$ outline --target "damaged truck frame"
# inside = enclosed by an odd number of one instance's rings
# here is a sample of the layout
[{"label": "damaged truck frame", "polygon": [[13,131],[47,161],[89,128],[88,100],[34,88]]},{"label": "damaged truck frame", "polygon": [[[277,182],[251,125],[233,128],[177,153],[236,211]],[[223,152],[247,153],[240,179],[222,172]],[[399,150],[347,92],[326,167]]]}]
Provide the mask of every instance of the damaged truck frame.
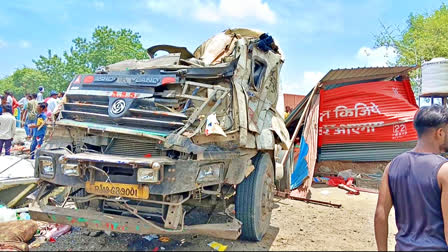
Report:
[{"label": "damaged truck frame", "polygon": [[[143,234],[177,234],[194,233],[229,239],[261,240],[269,226],[276,187],[281,190],[289,189],[292,154],[285,166],[278,165],[290,143],[289,135],[282,118],[275,109],[279,90],[279,72],[284,61],[280,50],[270,35],[247,29],[229,29],[212,37],[191,53],[186,48],[162,45],[152,47],[147,50],[150,60],[127,60],[100,68],[93,74],[79,74],[70,83],[56,119],[47,131],[46,142],[36,154],[35,176],[39,178],[39,191],[30,212],[32,219],[102,230]],[[189,225],[185,220],[193,208],[215,209],[216,205],[222,207],[224,214],[219,222],[193,220]],[[64,188],[67,193],[63,204],[51,204],[44,200],[54,188]],[[76,209],[64,207],[66,201],[74,201]],[[154,57],[157,51],[167,51],[166,56]]]}]

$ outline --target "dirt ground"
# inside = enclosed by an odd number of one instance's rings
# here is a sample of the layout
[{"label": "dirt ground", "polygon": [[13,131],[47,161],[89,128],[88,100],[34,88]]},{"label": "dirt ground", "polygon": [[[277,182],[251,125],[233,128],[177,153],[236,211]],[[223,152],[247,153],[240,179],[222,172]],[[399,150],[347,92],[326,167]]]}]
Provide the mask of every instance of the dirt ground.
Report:
[{"label": "dirt ground", "polygon": [[[279,198],[275,198],[275,208],[273,212],[270,228],[262,241],[257,243],[241,241],[235,241],[216,239],[210,237],[187,235],[170,236],[171,242],[160,245],[159,250],[190,250],[213,251],[207,244],[214,241],[228,246],[227,251],[240,250],[290,250],[376,250],[373,226],[373,220],[377,197],[377,194],[365,193],[358,195],[348,195],[341,189],[329,187],[314,188],[311,189],[312,199],[317,200],[330,201],[337,204],[342,204],[341,208],[334,208],[292,200]],[[80,231],[73,232],[58,238],[56,242],[43,244],[36,250],[63,250],[67,251],[86,250],[107,250],[111,251],[134,250],[150,250],[154,249],[154,244],[147,241],[138,235],[130,234],[116,234],[112,236],[105,234],[95,237],[86,236]],[[395,244],[394,235],[397,231],[394,221],[394,215],[392,211],[390,218],[389,249],[394,249]]]}]

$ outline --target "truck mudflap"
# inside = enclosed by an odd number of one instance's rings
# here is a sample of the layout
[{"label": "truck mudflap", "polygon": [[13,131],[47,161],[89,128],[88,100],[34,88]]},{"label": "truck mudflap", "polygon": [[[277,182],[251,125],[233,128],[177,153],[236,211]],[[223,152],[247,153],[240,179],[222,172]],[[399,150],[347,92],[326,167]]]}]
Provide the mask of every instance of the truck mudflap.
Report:
[{"label": "truck mudflap", "polygon": [[72,209],[49,206],[40,207],[34,206],[29,209],[30,216],[33,220],[49,222],[52,223],[67,224],[72,226],[83,227],[96,230],[111,231],[125,233],[132,233],[144,235],[149,234],[167,235],[184,234],[192,234],[205,235],[217,238],[237,240],[241,233],[241,223],[236,218],[232,222],[220,224],[204,224],[187,226],[183,226],[180,230],[166,229],[151,221],[129,217],[106,214],[92,210],[76,209]]}]

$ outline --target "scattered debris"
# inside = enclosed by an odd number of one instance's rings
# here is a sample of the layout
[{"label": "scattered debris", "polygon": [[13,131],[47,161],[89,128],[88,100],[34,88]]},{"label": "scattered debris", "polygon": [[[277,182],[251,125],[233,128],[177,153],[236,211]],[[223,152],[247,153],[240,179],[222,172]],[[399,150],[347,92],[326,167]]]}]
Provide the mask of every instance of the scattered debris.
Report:
[{"label": "scattered debris", "polygon": [[105,230],[104,233],[109,236],[111,237],[115,237],[117,235],[115,233],[109,230]]},{"label": "scattered debris", "polygon": [[51,239],[52,238],[56,239],[62,235],[66,234],[67,233],[71,230],[71,226],[70,225],[58,224],[50,224],[49,227],[49,231],[44,235],[47,239]]},{"label": "scattered debris", "polygon": [[343,184],[339,184],[338,187],[339,188],[343,189],[349,192],[348,193],[348,194],[359,195],[360,193],[359,191],[348,186]]},{"label": "scattered debris", "polygon": [[363,188],[355,186],[353,186],[354,189],[360,191],[360,192],[364,192],[376,194],[380,193],[377,191],[379,190],[371,189]]},{"label": "scattered debris", "polygon": [[30,216],[29,213],[22,212],[21,214],[20,212],[19,219],[22,220],[30,220]]},{"label": "scattered debris", "polygon": [[185,247],[191,245],[191,243],[185,242],[184,238],[180,241],[172,239],[168,237],[160,237],[154,234],[150,235],[144,236],[136,240],[130,241],[127,248],[130,251],[152,251],[169,250],[173,250],[179,247]]},{"label": "scattered debris", "polygon": [[222,244],[214,241],[208,244],[208,246],[209,246],[215,250],[218,251],[226,251],[226,250],[228,246]]},{"label": "scattered debris", "polygon": [[346,170],[339,172],[337,176],[340,177],[344,178],[344,180],[347,180],[349,178],[353,178],[360,177],[360,174],[357,174],[352,171],[352,169],[347,169],[349,170]]},{"label": "scattered debris", "polygon": [[41,246],[41,245],[46,243],[46,241],[45,237],[41,236],[39,237],[37,237],[29,246],[29,248],[37,248]]},{"label": "scattered debris", "polygon": [[154,239],[158,239],[158,235],[152,234],[151,235],[143,236],[143,238],[149,241],[153,240]]},{"label": "scattered debris", "polygon": [[164,243],[166,243],[170,242],[170,238],[165,236],[164,237],[160,237],[159,240],[160,241]]},{"label": "scattered debris", "polygon": [[339,208],[343,205],[339,204],[334,204],[330,202],[326,202],[322,201],[308,199],[294,196],[287,192],[283,192],[277,191],[276,194],[276,196],[287,198],[295,200],[303,201],[308,203],[312,203],[320,205],[333,207],[338,208]]},{"label": "scattered debris", "polygon": [[320,184],[327,184],[330,179],[327,177],[314,177],[313,179],[313,183]]},{"label": "scattered debris", "polygon": [[0,208],[0,223],[12,221],[17,220],[16,213],[17,212],[13,209],[10,209],[6,207],[2,206]]},{"label": "scattered debris", "polygon": [[226,133],[224,131],[219,124],[219,122],[216,117],[216,113],[212,113],[214,114],[210,114],[207,118],[206,124],[205,135],[208,136],[212,134],[217,134],[227,137]]},{"label": "scattered debris", "polygon": [[10,208],[17,206],[21,206],[25,205],[27,196],[34,191],[36,187],[36,183],[38,179],[34,177],[34,161],[29,160],[14,156],[0,156],[0,202]]}]

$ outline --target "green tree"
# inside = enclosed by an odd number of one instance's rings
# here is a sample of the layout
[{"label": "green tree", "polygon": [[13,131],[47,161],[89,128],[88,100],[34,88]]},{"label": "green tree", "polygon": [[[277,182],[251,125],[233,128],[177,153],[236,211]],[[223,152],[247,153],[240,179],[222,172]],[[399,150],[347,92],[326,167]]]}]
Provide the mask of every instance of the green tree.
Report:
[{"label": "green tree", "polygon": [[2,93],[7,90],[13,92],[14,96],[18,98],[23,97],[27,93],[34,93],[38,92],[38,87],[42,85],[43,86],[48,86],[49,82],[49,77],[44,73],[35,69],[28,68],[24,67],[15,71],[12,75],[0,80],[0,92]]},{"label": "green tree", "polygon": [[[406,29],[401,29],[390,26],[383,26],[383,30],[380,34],[376,36],[376,47],[382,46],[393,47],[396,51],[398,56],[395,65],[415,65],[420,66],[424,61],[428,61],[436,57],[448,57],[448,7],[443,3],[440,8],[428,14],[411,14],[408,19]],[[413,80],[413,84],[417,93],[420,89],[420,69],[412,74]]]},{"label": "green tree", "polygon": [[71,55],[64,55],[67,59],[71,57],[75,63],[79,63],[84,67],[89,68],[92,72],[100,66],[104,66],[128,59],[142,59],[147,58],[145,49],[143,47],[140,41],[140,35],[128,29],[123,29],[115,31],[105,26],[95,28],[91,41],[87,41],[86,39],[79,38],[73,39],[74,46],[71,51]]},{"label": "green tree", "polygon": [[142,59],[147,58],[146,52],[140,41],[140,35],[128,29],[121,29],[116,31],[106,26],[99,26],[94,31],[90,40],[78,37],[72,40],[73,44],[69,51],[64,51],[63,56],[53,55],[49,49],[48,56],[40,56],[39,59],[33,61],[37,69],[45,73],[49,76],[49,88],[57,90],[61,90],[65,89],[76,74],[85,73],[92,73],[100,66],[104,66],[128,59]]},{"label": "green tree", "polygon": [[52,50],[48,50],[48,57],[40,56],[38,60],[33,60],[36,66],[37,70],[44,74],[48,77],[48,81],[44,86],[47,93],[51,90],[57,90],[61,91],[66,89],[72,77],[67,72],[67,63],[62,60],[58,55],[53,55],[51,51]]}]

